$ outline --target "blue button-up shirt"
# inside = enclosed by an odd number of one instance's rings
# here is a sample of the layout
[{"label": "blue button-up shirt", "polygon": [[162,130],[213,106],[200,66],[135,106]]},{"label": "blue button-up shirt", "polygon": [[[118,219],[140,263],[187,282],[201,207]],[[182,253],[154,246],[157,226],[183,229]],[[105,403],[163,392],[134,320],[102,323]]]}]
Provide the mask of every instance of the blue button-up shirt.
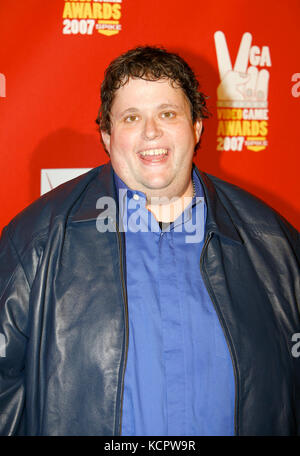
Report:
[{"label": "blue button-up shirt", "polygon": [[200,271],[200,257],[203,246],[206,208],[201,184],[195,172],[193,176],[197,196],[184,212],[166,231],[161,230],[158,223],[146,206],[146,198],[144,193],[128,189],[119,177],[115,175],[117,189],[121,190],[119,202],[126,242],[126,259],[129,324],[129,343],[124,385],[122,424],[122,435],[183,436],[206,435],[234,435],[234,405],[235,385],[231,358],[218,317],[204,284]]}]

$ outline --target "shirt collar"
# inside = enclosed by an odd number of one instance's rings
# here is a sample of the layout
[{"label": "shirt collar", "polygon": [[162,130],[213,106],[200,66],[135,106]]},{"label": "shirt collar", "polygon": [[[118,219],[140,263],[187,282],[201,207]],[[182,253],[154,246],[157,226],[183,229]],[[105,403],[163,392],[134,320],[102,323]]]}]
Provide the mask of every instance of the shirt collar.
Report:
[{"label": "shirt collar", "polygon": [[[72,210],[70,217],[71,221],[75,223],[80,223],[84,221],[94,221],[101,217],[102,212],[106,215],[107,211],[103,209],[99,209],[96,203],[102,197],[112,197],[117,201],[116,185],[114,185],[113,170],[110,162],[100,166],[87,173],[86,178],[77,178],[79,183],[74,191],[74,199],[77,203]],[[234,242],[242,244],[243,240],[239,231],[239,228],[230,215],[230,205],[226,196],[221,200],[219,194],[221,185],[226,185],[225,190],[230,185],[216,178],[198,170],[194,164],[193,168],[197,175],[201,183],[204,193],[204,201],[207,208],[206,231],[213,232]],[[118,212],[117,214],[112,210],[112,217],[118,217]],[[68,189],[70,184],[66,184]],[[70,201],[67,197],[66,202]]]},{"label": "shirt collar", "polygon": [[[113,171],[115,184],[118,197],[119,205],[119,209],[122,219],[124,219],[125,213],[126,208],[128,212],[128,206],[125,198],[127,198],[127,202],[130,198],[136,199],[135,195],[137,195],[140,202],[142,206],[146,207],[146,195],[142,192],[128,187],[123,180],[119,177],[115,171]],[[192,218],[193,210],[199,203],[204,204],[204,220],[206,217],[206,209],[204,197],[204,193],[202,185],[200,180],[194,168],[193,167],[192,173],[193,181],[195,188],[195,195],[191,203],[185,208],[184,212],[181,216],[169,225],[173,228],[183,223],[188,223]],[[148,210],[145,208],[146,212]]]}]

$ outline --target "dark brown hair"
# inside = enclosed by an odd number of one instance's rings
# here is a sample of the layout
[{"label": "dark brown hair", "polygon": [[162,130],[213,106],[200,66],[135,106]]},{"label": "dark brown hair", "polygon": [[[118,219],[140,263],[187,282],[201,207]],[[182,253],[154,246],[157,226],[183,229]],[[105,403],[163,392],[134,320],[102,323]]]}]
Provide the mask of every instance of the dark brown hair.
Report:
[{"label": "dark brown hair", "polygon": [[203,93],[199,91],[199,84],[194,73],[188,64],[177,54],[168,52],[164,48],[145,46],[143,47],[137,47],[121,55],[111,62],[105,72],[105,76],[101,88],[101,105],[96,122],[99,126],[99,129],[110,134],[111,130],[111,122],[110,115],[112,104],[116,91],[128,82],[129,78],[137,78],[154,81],[161,79],[168,79],[173,84],[182,89],[190,102],[193,123],[199,119],[208,118],[209,112],[206,106],[206,97]]}]

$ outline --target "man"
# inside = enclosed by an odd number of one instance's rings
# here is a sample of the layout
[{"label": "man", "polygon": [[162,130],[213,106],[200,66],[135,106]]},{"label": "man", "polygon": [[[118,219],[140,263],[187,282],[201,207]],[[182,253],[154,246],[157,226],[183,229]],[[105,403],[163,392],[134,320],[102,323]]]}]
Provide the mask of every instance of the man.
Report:
[{"label": "man", "polygon": [[20,214],[4,229],[0,246],[0,323],[0,331],[5,340],[5,355],[0,360],[0,425],[2,434],[57,435],[290,435],[299,433],[299,363],[295,337],[300,331],[299,306],[299,235],[285,220],[259,200],[235,186],[198,171],[191,163],[200,138],[203,118],[207,116],[205,101],[191,68],[178,56],[159,48],[142,47],[131,50],[113,61],[107,69],[101,92],[101,108],[98,120],[103,142],[111,162],[63,185],[44,196]]}]

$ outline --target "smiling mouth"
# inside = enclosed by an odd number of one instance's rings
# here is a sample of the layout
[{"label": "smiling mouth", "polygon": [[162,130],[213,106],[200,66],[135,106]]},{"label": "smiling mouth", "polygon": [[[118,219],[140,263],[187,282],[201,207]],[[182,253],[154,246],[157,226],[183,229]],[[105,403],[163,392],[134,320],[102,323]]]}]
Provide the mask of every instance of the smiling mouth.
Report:
[{"label": "smiling mouth", "polygon": [[168,155],[168,150],[164,148],[158,148],[156,149],[151,149],[142,151],[138,153],[141,159],[150,162],[158,162],[164,160]]}]

